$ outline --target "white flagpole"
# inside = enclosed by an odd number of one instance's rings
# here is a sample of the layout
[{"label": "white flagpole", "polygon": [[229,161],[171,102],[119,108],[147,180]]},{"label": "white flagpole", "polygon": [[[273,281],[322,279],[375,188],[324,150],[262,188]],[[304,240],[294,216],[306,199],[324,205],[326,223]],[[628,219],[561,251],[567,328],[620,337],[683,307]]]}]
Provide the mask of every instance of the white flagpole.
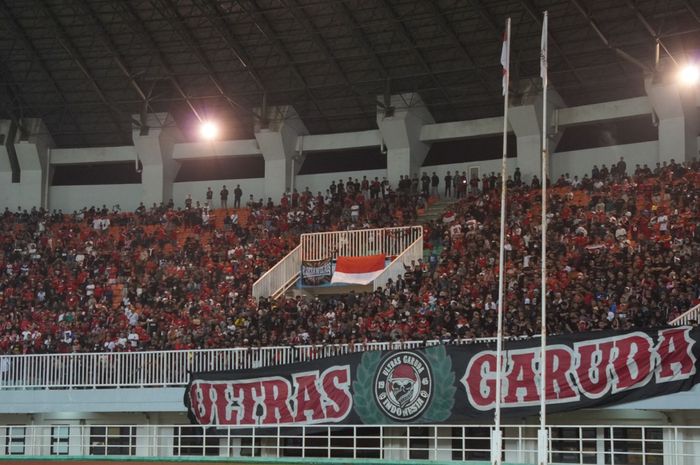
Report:
[{"label": "white flagpole", "polygon": [[546,310],[546,295],[547,275],[546,252],[547,228],[547,185],[548,163],[548,141],[547,100],[548,74],[547,52],[548,30],[548,12],[544,11],[544,15],[541,44],[541,58],[540,62],[543,93],[542,127],[541,184],[541,293],[540,297],[541,303],[541,322],[540,379],[540,429],[538,435],[538,465],[547,465],[548,461],[547,447],[548,443],[548,433],[546,427],[546,343],[547,339]]},{"label": "white flagpole", "polygon": [[507,140],[508,122],[509,88],[510,75],[509,70],[510,55],[511,19],[507,17],[506,24],[506,32],[504,44],[505,57],[502,56],[504,71],[504,83],[503,87],[504,99],[503,138],[503,150],[501,166],[501,200],[500,223],[499,268],[497,334],[496,363],[495,416],[495,423],[491,445],[491,464],[500,465],[502,458],[501,407],[502,361],[503,313],[504,309],[505,241],[506,196],[507,164]]}]

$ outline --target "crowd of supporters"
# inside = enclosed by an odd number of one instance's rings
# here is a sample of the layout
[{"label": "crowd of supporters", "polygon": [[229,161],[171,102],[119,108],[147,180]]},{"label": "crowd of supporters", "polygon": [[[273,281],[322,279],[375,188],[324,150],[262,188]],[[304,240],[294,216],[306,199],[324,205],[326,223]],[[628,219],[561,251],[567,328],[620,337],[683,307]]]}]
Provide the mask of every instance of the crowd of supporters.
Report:
[{"label": "crowd of supporters", "polygon": [[116,208],[92,208],[69,214],[39,210],[5,210],[0,221],[0,353],[20,353],[114,351],[227,347],[243,343],[245,333],[257,310],[250,293],[253,282],[298,243],[300,233],[322,230],[393,226],[415,222],[417,209],[425,204],[425,198],[402,190],[394,191],[387,186],[383,196],[363,200],[344,192],[327,200],[311,198],[306,189],[293,204],[252,202],[248,210],[210,210],[207,204],[188,203],[188,208],[176,209],[172,203],[148,207],[141,205],[132,213],[125,213]]},{"label": "crowd of supporters", "polygon": [[[498,279],[500,184],[494,174],[470,182],[443,218],[425,225],[427,259],[407,265],[405,274],[376,292],[316,298],[251,299],[251,284],[298,243],[299,233],[322,230],[392,226],[413,223],[428,194],[436,195],[439,182],[419,185],[407,177],[394,191],[384,180],[350,180],[341,190],[336,182],[326,193],[293,192],[277,203],[249,200],[246,210],[210,211],[207,204],[177,210],[171,205],[140,207],[133,214],[94,208],[73,214],[6,210],[0,219],[0,352],[9,353],[112,351],[338,343],[442,338],[453,339],[495,335]],[[565,175],[550,184],[548,213],[548,329],[550,333],[660,326],[700,301],[700,236],[695,235],[700,216],[700,165],[672,163],[629,170],[622,160],[609,169],[604,166],[581,178]],[[539,179],[524,184],[518,171],[508,182],[505,331],[510,336],[533,335],[540,331],[540,200]]]}]

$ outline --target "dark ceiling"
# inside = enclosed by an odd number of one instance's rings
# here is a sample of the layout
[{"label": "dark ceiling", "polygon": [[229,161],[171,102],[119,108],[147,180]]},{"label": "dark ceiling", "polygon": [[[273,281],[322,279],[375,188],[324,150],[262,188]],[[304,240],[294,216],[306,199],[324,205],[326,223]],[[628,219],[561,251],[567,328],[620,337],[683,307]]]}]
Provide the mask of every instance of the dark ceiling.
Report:
[{"label": "dark ceiling", "polygon": [[495,116],[502,112],[499,57],[505,17],[513,17],[512,72],[515,80],[538,77],[541,12],[547,8],[550,16],[550,80],[569,106],[642,95],[644,68],[653,68],[656,40],[660,41],[662,53],[683,60],[700,50],[700,0],[4,0],[0,0],[0,118],[43,117],[58,147],[76,147],[131,144],[132,115],[152,111],[172,113],[187,136],[192,137],[197,116],[225,120],[226,137],[252,137],[254,112],[266,101],[267,105],[293,105],[311,133],[328,133],[376,128],[376,97],[385,93],[418,92],[437,122]]}]

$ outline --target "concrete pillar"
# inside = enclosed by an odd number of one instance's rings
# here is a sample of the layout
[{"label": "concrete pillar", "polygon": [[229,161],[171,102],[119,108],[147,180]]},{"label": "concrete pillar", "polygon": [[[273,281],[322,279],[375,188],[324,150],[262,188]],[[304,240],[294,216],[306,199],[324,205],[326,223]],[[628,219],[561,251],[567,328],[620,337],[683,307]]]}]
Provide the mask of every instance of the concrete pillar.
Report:
[{"label": "concrete pillar", "polygon": [[[133,133],[133,140],[137,155],[143,167],[142,176],[142,185],[143,189],[142,200],[145,206],[149,207],[153,204],[167,203],[172,197],[173,183],[180,166],[179,162],[173,159],[173,148],[175,144],[182,141],[182,135],[171,115],[164,113],[156,113],[146,115],[147,130],[134,126]],[[134,119],[138,119],[138,115],[134,115]]]},{"label": "concrete pillar", "polygon": [[[529,183],[534,174],[541,178],[542,130],[542,119],[543,97],[542,92],[534,93],[524,91],[509,109],[509,123],[516,135],[517,147],[517,165],[520,169],[523,181]],[[548,134],[552,135],[554,127],[554,117],[555,109],[564,107],[563,101],[556,91],[550,87],[548,91],[547,113],[548,127]],[[561,134],[550,136],[548,147],[550,154],[553,154]],[[551,171],[551,157],[549,157],[548,171]],[[530,85],[529,81],[520,86]]]},{"label": "concrete pillar", "polygon": [[387,177],[393,187],[397,186],[400,176],[405,175],[418,175],[423,162],[431,146],[420,140],[420,133],[423,125],[434,123],[434,119],[418,94],[417,93],[392,95],[390,101],[390,113],[385,108],[377,107],[377,123],[387,150]]},{"label": "concrete pillar", "polygon": [[12,169],[9,150],[14,144],[16,135],[10,121],[8,120],[0,120],[0,139],[3,143],[0,143],[0,211],[7,207],[14,211],[18,205],[18,183],[12,183]]},{"label": "concrete pillar", "polygon": [[37,118],[26,118],[21,121],[24,131],[17,139],[14,146],[21,172],[17,202],[18,206],[27,209],[34,207],[47,207],[47,185],[50,180],[49,160],[50,152],[53,142],[52,138],[43,122]]},{"label": "concrete pillar", "polygon": [[659,145],[659,162],[669,162],[672,158],[678,163],[692,160],[698,153],[697,129],[698,125],[698,112],[696,91],[691,87],[686,87],[675,82],[669,82],[657,81],[650,77],[645,80],[645,88],[653,109],[658,119]]},{"label": "concrete pillar", "polygon": [[264,125],[258,120],[255,129],[255,136],[264,158],[265,166],[264,189],[265,201],[268,196],[277,204],[284,192],[292,188],[292,178],[298,173],[301,166],[300,160],[295,158],[297,154],[297,140],[299,136],[306,135],[308,131],[296,112],[291,106],[281,106],[267,108],[267,120],[268,124]]}]

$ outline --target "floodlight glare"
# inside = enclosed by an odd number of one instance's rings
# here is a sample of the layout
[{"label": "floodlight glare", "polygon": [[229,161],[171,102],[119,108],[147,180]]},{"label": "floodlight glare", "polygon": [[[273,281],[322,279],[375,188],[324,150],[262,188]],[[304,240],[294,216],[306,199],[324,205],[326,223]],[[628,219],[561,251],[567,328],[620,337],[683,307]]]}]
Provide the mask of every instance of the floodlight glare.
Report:
[{"label": "floodlight glare", "polygon": [[216,139],[219,134],[219,128],[217,124],[211,121],[203,121],[200,127],[200,134],[203,139],[208,140],[212,140]]},{"label": "floodlight glare", "polygon": [[678,74],[678,78],[680,83],[684,85],[689,86],[697,85],[700,81],[700,69],[697,65],[693,64],[687,64],[681,68]]}]

